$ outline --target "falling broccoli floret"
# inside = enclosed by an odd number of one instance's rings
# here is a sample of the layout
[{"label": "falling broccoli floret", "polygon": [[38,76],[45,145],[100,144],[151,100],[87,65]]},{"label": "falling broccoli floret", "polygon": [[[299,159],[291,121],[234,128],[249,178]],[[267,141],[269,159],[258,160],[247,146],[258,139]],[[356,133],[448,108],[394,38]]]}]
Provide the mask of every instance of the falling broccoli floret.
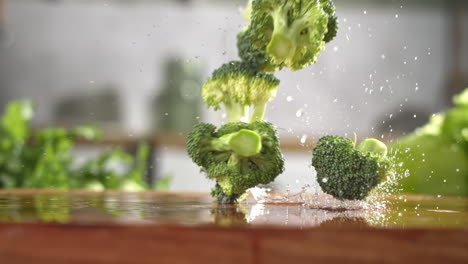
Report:
[{"label": "falling broccoli floret", "polygon": [[216,187],[211,194],[216,196],[219,202],[224,203],[232,203],[248,189],[260,184],[266,184],[272,182],[284,169],[284,160],[281,152],[279,148],[279,140],[274,129],[270,123],[263,121],[257,121],[250,123],[245,123],[241,122],[229,123],[223,126],[216,132],[214,125],[203,123],[196,125],[190,134],[188,135],[187,144],[188,153],[192,160],[205,171],[208,178],[216,180],[219,187]]},{"label": "falling broccoli floret", "polygon": [[375,139],[370,138],[365,140],[356,148],[354,143],[349,139],[344,138],[337,136],[324,136],[318,142],[313,151],[312,163],[317,173],[317,180],[319,184],[324,192],[333,195],[336,199],[360,200],[364,199],[369,193],[374,188],[385,178],[391,170],[391,162],[386,156],[387,152],[387,148],[385,144]]},{"label": "falling broccoli floret", "polygon": [[267,55],[264,51],[255,47],[252,43],[250,35],[252,30],[247,29],[237,34],[237,42],[238,54],[242,61],[247,64],[252,68],[256,69],[260,71],[269,72],[273,72],[278,70],[283,66],[276,64],[274,64],[271,57]]},{"label": "falling broccoli floret", "polygon": [[[240,57],[244,60],[250,61],[248,53],[254,51],[256,60],[250,60],[258,63],[259,69],[266,71],[274,71],[285,66],[293,70],[299,70],[315,62],[319,53],[324,47],[325,43],[330,41],[335,37],[337,30],[337,18],[335,14],[335,8],[333,4],[330,0],[299,0],[295,1],[283,0],[253,0],[251,4],[251,12],[250,24],[246,30],[239,36],[238,43]],[[248,37],[250,41],[243,39]]]},{"label": "falling broccoli floret", "polygon": [[279,82],[272,74],[257,71],[244,62],[230,62],[223,65],[213,72],[212,77],[207,80],[202,88],[202,96],[204,101],[207,105],[215,108],[216,110],[220,108],[221,104],[224,104],[230,122],[247,121],[249,114],[249,108],[253,105],[253,112],[250,121],[262,120],[264,116],[265,111],[268,101],[275,97]]}]

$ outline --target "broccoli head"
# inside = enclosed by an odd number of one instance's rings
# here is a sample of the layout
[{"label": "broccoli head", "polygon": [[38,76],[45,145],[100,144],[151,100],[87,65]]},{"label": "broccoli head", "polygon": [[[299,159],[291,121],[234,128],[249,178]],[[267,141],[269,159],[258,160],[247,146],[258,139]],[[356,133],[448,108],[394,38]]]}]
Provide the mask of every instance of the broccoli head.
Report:
[{"label": "broccoli head", "polygon": [[[315,62],[319,53],[324,47],[325,43],[330,41],[336,36],[337,28],[337,19],[334,4],[329,0],[299,0],[295,1],[281,0],[253,0],[251,4],[250,15],[251,13],[250,24],[246,30],[239,36],[238,41],[239,52],[242,59],[252,62],[256,62],[260,69],[266,71],[273,71],[281,68],[285,66],[293,70],[299,70]],[[253,52],[253,56],[248,55],[249,52]],[[243,39],[247,37],[250,41]]]},{"label": "broccoli head", "polygon": [[266,184],[272,182],[284,169],[284,160],[281,152],[279,148],[279,140],[274,129],[270,123],[263,121],[257,121],[250,123],[237,122],[224,125],[216,131],[214,125],[203,123],[196,125],[188,136],[187,143],[188,154],[197,165],[201,167],[209,179],[214,179],[219,186],[214,189],[212,194],[216,196],[219,202],[223,202],[230,203],[234,201],[248,189],[260,184]]},{"label": "broccoli head", "polygon": [[365,140],[356,148],[354,143],[349,139],[344,138],[337,136],[324,136],[318,142],[313,151],[312,165],[314,166],[317,173],[317,180],[319,184],[324,192],[333,195],[336,199],[360,200],[364,199],[374,187],[375,187],[389,174],[391,167],[391,162],[386,156],[387,152],[387,148],[385,144],[375,139],[370,138]]},{"label": "broccoli head", "polygon": [[246,63],[233,61],[225,64],[214,71],[211,77],[205,83],[202,88],[202,96],[205,103],[209,106],[219,109],[221,104],[224,104],[230,122],[247,121],[249,114],[250,106],[253,106],[253,112],[250,121],[262,120],[263,118],[268,101],[275,97],[279,82],[272,74],[257,71]]},{"label": "broccoli head", "polygon": [[403,192],[410,193],[418,193],[438,195],[468,195],[468,89],[464,89],[466,90],[453,98],[455,106],[444,112],[433,114],[428,123],[409,134],[401,138],[390,146],[393,158],[405,171],[398,180],[399,187]]}]

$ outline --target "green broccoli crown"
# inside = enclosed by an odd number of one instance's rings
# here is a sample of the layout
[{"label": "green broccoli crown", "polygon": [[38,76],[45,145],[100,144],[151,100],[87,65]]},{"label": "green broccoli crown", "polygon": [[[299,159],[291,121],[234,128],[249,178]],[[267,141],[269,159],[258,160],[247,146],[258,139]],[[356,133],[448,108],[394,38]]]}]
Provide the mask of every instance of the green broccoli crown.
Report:
[{"label": "green broccoli crown", "polygon": [[[286,66],[293,70],[301,69],[315,62],[319,53],[324,47],[325,43],[331,40],[336,35],[337,27],[337,20],[333,3],[328,0],[299,0],[295,1],[281,0],[254,0],[252,3],[251,16],[251,22],[247,31],[249,32],[245,37],[249,37],[254,48],[260,51],[255,53],[260,55],[261,60],[265,60],[279,69]],[[244,55],[249,48],[245,47],[239,51],[242,58],[247,57]],[[269,59],[261,58],[267,53]]]},{"label": "green broccoli crown", "polygon": [[260,101],[267,101],[275,96],[279,81],[274,75],[257,71],[246,63],[233,61],[223,65],[214,71],[211,78],[209,78],[202,88],[202,95],[203,99],[207,105],[212,106],[216,109],[219,109],[221,103],[228,104],[236,103],[249,106],[255,104]]},{"label": "green broccoli crown", "polygon": [[387,149],[385,144],[375,139],[365,139],[356,149],[352,140],[336,136],[324,136],[318,142],[313,151],[312,163],[317,173],[317,180],[319,184],[324,192],[333,195],[336,199],[360,200],[364,199],[369,193],[374,188],[390,173],[391,164],[390,160],[386,157]]},{"label": "green broccoli crown", "polygon": [[247,63],[243,62],[237,62],[233,61],[225,64],[213,72],[212,77],[207,80],[202,88],[202,97],[206,104],[213,107],[217,110],[224,103],[230,122],[247,121],[242,118],[248,118],[249,106],[254,106],[254,111],[251,121],[262,120],[265,110],[267,102],[275,97],[277,89],[280,81],[272,75],[264,72],[257,71]]},{"label": "green broccoli crown", "polygon": [[216,128],[214,125],[206,123],[201,123],[194,126],[187,138],[187,150],[189,155],[192,159],[194,163],[203,168],[205,168],[214,160],[217,153],[213,152],[211,145],[212,140],[217,138]]},{"label": "green broccoli crown", "polygon": [[274,129],[270,123],[262,121],[256,121],[251,123],[235,122],[237,123],[229,123],[214,131],[214,126],[207,124],[200,124],[195,127],[189,135],[187,144],[189,155],[196,164],[203,168],[206,173],[208,178],[215,179],[222,189],[225,195],[243,194],[248,188],[254,187],[259,184],[266,184],[272,182],[284,169],[284,160],[281,152],[279,148],[279,140]]},{"label": "green broccoli crown", "polygon": [[274,72],[281,69],[281,65],[273,64],[271,57],[267,55],[265,51],[257,48],[252,44],[252,39],[250,35],[253,30],[247,29],[237,34],[237,42],[238,54],[241,60],[253,68],[265,72]]}]

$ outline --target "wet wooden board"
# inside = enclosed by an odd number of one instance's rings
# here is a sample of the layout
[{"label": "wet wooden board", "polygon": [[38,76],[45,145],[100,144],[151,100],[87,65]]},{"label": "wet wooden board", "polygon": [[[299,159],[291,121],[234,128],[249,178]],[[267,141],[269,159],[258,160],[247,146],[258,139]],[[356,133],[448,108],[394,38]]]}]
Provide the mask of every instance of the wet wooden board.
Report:
[{"label": "wet wooden board", "polygon": [[[208,194],[186,193],[152,193],[133,194],[113,192],[101,194],[83,192],[27,191],[1,191],[0,196],[0,263],[98,263],[282,263],[468,263],[468,226],[466,216],[466,199],[450,198],[434,201],[427,197],[408,197],[407,209],[418,203],[421,223],[416,223],[412,216],[396,222],[391,211],[403,209],[402,203],[385,211],[391,216],[380,223],[371,219],[374,214],[354,212],[336,212],[309,208],[298,205],[264,205],[262,213],[255,213],[257,204],[236,206],[220,206],[213,204]],[[437,218],[452,215],[441,222]],[[430,204],[438,208],[434,213]]]}]

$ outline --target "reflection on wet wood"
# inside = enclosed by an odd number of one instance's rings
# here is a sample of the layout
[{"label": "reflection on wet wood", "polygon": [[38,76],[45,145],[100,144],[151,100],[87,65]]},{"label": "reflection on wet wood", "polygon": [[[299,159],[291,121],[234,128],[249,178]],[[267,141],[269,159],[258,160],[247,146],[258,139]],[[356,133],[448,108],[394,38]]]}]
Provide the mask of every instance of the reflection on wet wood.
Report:
[{"label": "reflection on wet wood", "polygon": [[384,210],[358,210],[332,211],[285,203],[273,204],[260,204],[249,202],[236,206],[221,206],[214,204],[208,194],[157,192],[131,193],[109,192],[102,193],[41,190],[1,190],[0,195],[0,263],[49,263],[94,263],[98,264],[117,263],[251,263],[255,264],[264,263],[412,263],[468,263],[468,200],[464,198],[409,196],[404,199],[388,197],[391,206]]}]

